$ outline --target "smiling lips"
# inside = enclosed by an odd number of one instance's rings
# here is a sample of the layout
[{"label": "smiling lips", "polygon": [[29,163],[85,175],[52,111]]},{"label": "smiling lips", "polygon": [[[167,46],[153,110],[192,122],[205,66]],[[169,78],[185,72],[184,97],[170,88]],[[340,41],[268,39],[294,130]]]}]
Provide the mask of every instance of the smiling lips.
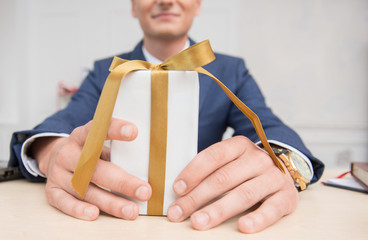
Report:
[{"label": "smiling lips", "polygon": [[173,17],[178,17],[179,15],[179,14],[167,12],[161,12],[163,13],[154,14],[152,17],[152,18],[157,19],[169,19]]}]

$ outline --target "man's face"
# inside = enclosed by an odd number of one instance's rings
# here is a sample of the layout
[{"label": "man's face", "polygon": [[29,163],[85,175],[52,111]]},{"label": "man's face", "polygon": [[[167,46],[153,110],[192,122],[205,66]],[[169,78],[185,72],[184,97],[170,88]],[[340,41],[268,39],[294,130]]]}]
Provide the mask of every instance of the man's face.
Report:
[{"label": "man's face", "polygon": [[200,10],[201,0],[132,0],[132,15],[138,19],[145,36],[150,37],[166,39],[173,39],[187,35],[195,16],[199,14]]}]

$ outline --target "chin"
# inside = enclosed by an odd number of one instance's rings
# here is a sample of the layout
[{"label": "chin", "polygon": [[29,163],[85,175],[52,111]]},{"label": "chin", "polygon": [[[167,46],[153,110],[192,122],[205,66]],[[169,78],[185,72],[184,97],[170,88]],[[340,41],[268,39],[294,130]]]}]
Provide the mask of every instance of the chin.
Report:
[{"label": "chin", "polygon": [[172,33],[162,33],[158,35],[159,38],[167,40],[172,40],[180,38],[184,36],[186,36],[186,34]]},{"label": "chin", "polygon": [[185,32],[184,34],[180,31],[175,30],[171,29],[160,29],[162,30],[155,31],[154,34],[156,37],[167,39],[175,38],[185,35]]}]

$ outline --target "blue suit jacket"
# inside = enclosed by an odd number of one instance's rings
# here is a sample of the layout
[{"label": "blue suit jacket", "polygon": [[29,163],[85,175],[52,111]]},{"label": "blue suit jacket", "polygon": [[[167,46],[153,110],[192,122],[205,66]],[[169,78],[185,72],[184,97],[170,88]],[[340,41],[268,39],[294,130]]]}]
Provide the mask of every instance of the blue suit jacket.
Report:
[{"label": "blue suit jacket", "polygon": [[[264,98],[259,88],[247,69],[242,59],[219,54],[215,54],[217,59],[204,67],[206,69],[219,79],[251,109],[259,116],[268,139],[277,140],[287,144],[299,150],[307,156],[312,162],[315,174],[312,180],[314,182],[319,179],[323,172],[324,166],[322,162],[315,158],[305,146],[299,136],[291,129],[281,122],[265,104]],[[19,165],[22,173],[28,179],[32,181],[45,181],[40,177],[33,177],[24,167],[21,160],[21,147],[23,142],[29,137],[35,134],[44,132],[71,133],[73,129],[86,123],[92,119],[103,87],[109,72],[108,70],[113,58],[109,58],[95,62],[93,71],[91,71],[73,97],[71,102],[65,109],[54,114],[32,130],[16,132],[12,136],[10,148],[10,158],[9,165],[14,166]],[[200,86],[198,148],[198,152],[209,146],[220,141],[225,130],[229,126],[235,130],[234,135],[244,135],[254,142],[258,141],[259,139],[249,119],[241,113],[220,88],[210,77],[200,74],[199,76]],[[132,52],[126,53],[119,56],[121,58],[131,60],[145,60],[142,50],[142,42],[140,42]]]}]

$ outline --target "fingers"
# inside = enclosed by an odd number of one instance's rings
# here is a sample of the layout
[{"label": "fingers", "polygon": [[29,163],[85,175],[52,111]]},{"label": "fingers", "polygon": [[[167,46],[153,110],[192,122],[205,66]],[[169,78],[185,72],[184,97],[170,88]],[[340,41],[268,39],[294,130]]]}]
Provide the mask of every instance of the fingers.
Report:
[{"label": "fingers", "polygon": [[[96,206],[101,210],[117,217],[133,220],[138,216],[138,208],[136,204],[112,193],[105,190],[109,189],[113,191],[141,201],[146,201],[151,197],[152,189],[148,183],[128,173],[116,165],[110,162],[99,160],[91,182],[97,185],[90,184],[83,200]],[[59,174],[64,170],[56,168],[55,169],[58,173],[53,174],[53,176],[59,175],[57,180],[54,176],[49,179],[51,181],[57,182],[61,189],[63,189],[68,193],[78,198],[78,195],[70,185],[70,181],[72,177],[72,172],[67,170],[63,177]],[[105,189],[98,188],[96,185],[104,187]],[[58,180],[60,179],[67,179],[65,180]]]},{"label": "fingers", "polygon": [[[133,198],[135,198],[141,201],[145,201],[150,198],[152,191],[149,184],[134,176],[129,174],[119,167],[109,162],[99,160],[91,181],[98,185]],[[112,118],[107,135],[107,139],[121,140],[125,140],[127,141],[135,139],[137,135],[137,127],[133,124],[127,121]],[[81,150],[79,144],[70,144],[67,151],[60,151],[56,157],[57,164],[71,172],[73,172],[76,166]],[[83,137],[87,135],[92,122],[90,122],[85,125],[74,130],[71,135],[72,141],[79,143],[84,142]],[[104,145],[101,155],[101,159],[105,160],[109,160],[110,158],[109,148]]]},{"label": "fingers", "polygon": [[[135,139],[137,137],[138,131],[137,126],[132,123],[124,120],[113,118],[112,117],[106,138],[108,140],[114,140],[131,141]],[[92,120],[86,124],[75,129],[73,131],[70,136],[70,138],[77,142],[80,147],[84,145],[86,139],[92,124]]]},{"label": "fingers", "polygon": [[[130,174],[116,165],[108,161],[98,160],[95,171],[92,177],[91,182],[95,184],[125,195],[142,201],[147,201],[151,197],[152,191],[150,185],[146,182],[137,177]],[[50,177],[57,176],[59,171],[66,170],[72,174],[75,168],[77,162],[74,155],[73,156],[73,151],[61,151],[57,157],[56,161],[58,165],[54,166],[50,171],[52,171]],[[64,189],[70,185],[70,181],[61,180],[67,184],[62,184]]]},{"label": "fingers", "polygon": [[[117,217],[126,219],[133,220],[138,216],[138,207],[136,203],[111,193],[108,189],[139,200],[145,201],[150,198],[152,191],[150,185],[146,182],[136,177],[129,174],[116,165],[108,161],[103,160],[110,160],[109,148],[104,146],[101,155],[101,159],[98,160],[97,166],[84,198],[83,202],[70,184],[71,179],[87,135],[91,126],[91,121],[85,125],[75,129],[68,138],[53,148],[48,165],[49,172],[45,190],[47,197],[49,203],[67,214],[80,219],[89,220],[93,220],[97,218],[100,210]],[[116,119],[112,119],[107,134],[107,139],[130,141],[136,138],[137,134],[137,129],[135,125],[126,121]]]},{"label": "fingers", "polygon": [[[273,193],[280,188],[280,181],[275,181],[277,178],[270,176],[271,173],[261,175],[250,179],[251,180],[246,179],[247,172],[239,171],[237,174],[234,169],[244,169],[245,163],[243,163],[243,167],[234,166],[232,178],[236,175],[242,176],[243,172],[245,181],[240,177],[238,181],[234,181],[236,177],[231,180],[233,181],[227,190],[233,189],[228,194],[224,196],[219,200],[196,213],[192,217],[193,227],[197,229],[205,229],[210,228],[233,216],[242,212],[251,207],[268,195]],[[173,219],[171,210],[169,207],[168,213],[169,219],[173,221],[181,221],[188,217],[195,211],[210,201],[220,195],[214,195],[217,193],[216,184],[217,180],[213,183],[211,176],[202,183],[191,192],[176,201],[173,205],[176,209],[181,208],[182,214],[179,219]],[[204,227],[195,220],[204,215],[198,215],[199,212],[202,212],[212,216],[212,222]],[[270,169],[277,174],[282,174],[276,169]],[[204,198],[203,195],[211,195],[211,198]]]},{"label": "fingers", "polygon": [[168,208],[168,217],[170,221],[179,222],[191,216],[191,225],[198,230],[203,230],[211,228],[230,218],[248,210],[261,201],[263,201],[263,205],[253,213],[247,215],[239,220],[239,229],[243,232],[251,232],[260,231],[294,210],[298,201],[298,194],[291,176],[283,173],[275,166],[267,153],[261,150],[246,138],[242,137],[236,137],[215,145],[201,152],[182,172],[175,181],[173,188],[181,197]]},{"label": "fingers", "polygon": [[123,120],[112,118],[111,121],[108,131],[106,140],[114,140],[131,141],[135,139],[137,137],[138,133],[138,129],[133,123]]},{"label": "fingers", "polygon": [[86,202],[81,201],[75,198],[71,195],[64,191],[63,189],[55,187],[47,187],[45,188],[48,203],[68,215],[72,216],[79,219],[91,221],[97,219],[99,213],[99,209],[95,206]]},{"label": "fingers", "polygon": [[[80,219],[87,220],[94,220],[98,217],[99,213],[99,209],[94,205],[80,200],[76,198],[68,192],[74,191],[68,183],[67,185],[67,181],[59,181],[64,179],[68,180],[71,179],[71,173],[62,169],[56,167],[54,168],[55,174],[52,174],[48,177],[45,189],[46,196],[49,204],[69,215]],[[60,185],[60,183],[64,184],[67,186]]]},{"label": "fingers", "polygon": [[[174,208],[170,207],[168,210],[168,216],[170,220],[175,222],[184,220],[199,208],[226,192],[236,187],[247,180],[253,178],[258,175],[259,168],[259,161],[252,165],[249,165],[246,160],[242,159],[243,160],[233,161],[221,168],[217,170],[201,182],[194,189],[171,205],[176,207]],[[182,214],[180,216],[174,211],[179,211],[179,207]]]},{"label": "fingers", "polygon": [[[101,160],[98,160],[96,168],[91,180],[91,182],[97,185],[113,191],[141,201],[147,201],[151,196],[152,190],[149,184],[141,179],[135,176],[128,173],[113,163]],[[63,180],[59,177],[54,181],[59,183],[65,189],[72,194],[77,196],[71,188],[70,181]],[[52,173],[50,177],[52,179],[59,175],[59,172],[64,171],[63,167],[53,166]],[[73,169],[65,165],[65,169],[72,175]]]},{"label": "fingers", "polygon": [[[245,182],[234,189],[217,201],[205,207],[191,216],[192,227],[199,230],[203,230],[211,228],[234,216],[247,210],[266,197],[273,194],[279,190],[283,184],[282,173],[277,169],[271,169],[265,174],[264,174]],[[207,222],[203,220],[205,216],[208,220]]]},{"label": "fingers", "polygon": [[[244,137],[236,137],[214,145],[201,152],[182,172],[176,180],[173,187],[175,192],[183,197],[178,199],[168,210],[168,216],[169,220],[177,222],[183,220],[192,214],[196,210],[222,194],[234,188],[244,182],[261,174],[266,165],[272,165],[271,161],[267,160],[268,156],[265,152],[257,148],[254,144]],[[266,162],[261,160],[266,158]]]},{"label": "fingers", "polygon": [[238,227],[239,231],[246,233],[253,233],[261,231],[270,226],[276,222],[284,216],[289,214],[293,212],[297,205],[299,197],[297,192],[283,191],[276,195],[274,195],[266,200],[258,209],[238,219]]},{"label": "fingers", "polygon": [[96,206],[101,210],[111,215],[128,220],[133,220],[137,218],[139,213],[137,204],[131,201],[104,190],[92,184],[91,184],[88,189],[85,196],[84,200],[91,203]]},{"label": "fingers", "polygon": [[91,221],[96,219],[99,214],[99,209],[105,212],[114,216],[128,220],[133,220],[137,218],[139,212],[136,203],[130,201],[107,192],[95,186],[91,185],[87,193],[84,201],[79,200],[60,188],[51,188],[47,190],[48,202],[53,206],[65,213],[69,215],[83,220],[87,220]]},{"label": "fingers", "polygon": [[92,178],[92,182],[96,184],[104,187],[133,198],[137,199],[141,201],[147,201],[151,197],[152,191],[150,185],[146,182],[135,176],[128,173],[116,165],[110,162],[99,160],[95,171]]},{"label": "fingers", "polygon": [[105,161],[110,161],[110,147],[104,145],[102,149],[102,150],[100,158]]},{"label": "fingers", "polygon": [[213,145],[204,150],[197,155],[178,176],[173,184],[173,188],[176,194],[180,196],[184,195],[189,192],[201,182],[208,176],[224,165],[240,157],[244,154],[248,147],[252,147],[253,143],[246,138],[242,137],[234,137]]},{"label": "fingers", "polygon": [[[92,184],[89,185],[83,201],[80,200],[77,194],[68,182],[70,182],[72,175],[70,172],[64,171],[60,171],[57,177],[49,178],[45,189],[48,201],[51,205],[57,208],[67,214],[80,219],[87,220],[95,220],[99,214],[99,209],[107,213],[117,217],[129,220],[134,220],[138,215],[138,208],[136,203],[120,197]],[[68,179],[69,181],[62,181],[60,185],[57,178]]]},{"label": "fingers", "polygon": [[[75,129],[73,131],[69,137],[67,142],[72,143],[68,146],[72,146],[75,142],[72,151],[67,151],[62,153],[57,156],[60,160],[60,164],[61,164],[69,170],[73,172],[77,164],[77,162],[91,126],[92,120],[86,124]],[[112,118],[108,131],[107,135],[106,140],[111,140],[132,141],[137,137],[138,131],[137,127],[132,123],[124,120]],[[106,146],[103,146],[100,158],[106,161],[110,161],[110,148]]]}]

